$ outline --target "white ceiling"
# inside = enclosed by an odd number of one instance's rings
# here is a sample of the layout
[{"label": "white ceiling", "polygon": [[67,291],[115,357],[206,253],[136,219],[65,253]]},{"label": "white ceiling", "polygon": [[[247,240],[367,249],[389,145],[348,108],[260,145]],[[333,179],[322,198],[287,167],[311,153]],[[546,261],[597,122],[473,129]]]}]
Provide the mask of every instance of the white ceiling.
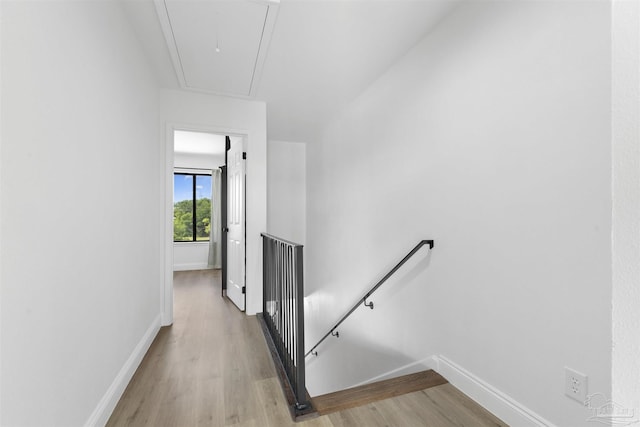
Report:
[{"label": "white ceiling", "polygon": [[259,79],[278,8],[278,4],[263,0],[244,1],[227,0],[204,1],[200,0],[154,0],[158,16],[180,85],[185,89],[214,94],[231,96],[248,97],[254,94]]},{"label": "white ceiling", "polygon": [[[174,31],[184,70],[176,70],[162,30],[163,26],[152,0],[131,0],[124,3],[125,10],[146,52],[162,87],[178,89],[188,83],[190,89],[211,93],[232,92],[238,96],[261,100],[267,102],[268,138],[275,140],[308,142],[315,139],[316,132],[346,104],[357,96],[422,38],[455,7],[456,0],[282,0],[277,8],[277,17],[271,34],[262,34],[262,44],[256,47],[258,30],[268,29],[259,9],[274,2],[258,0],[233,0],[234,7],[223,24],[219,18],[223,5],[229,8],[229,0],[166,0]],[[257,65],[257,72],[247,84],[251,64]],[[260,67],[261,59],[255,49],[262,50],[264,66]],[[221,53],[216,55],[215,40],[217,36]],[[245,51],[239,57],[233,52],[237,49]],[[238,33],[231,28],[246,28]]]}]

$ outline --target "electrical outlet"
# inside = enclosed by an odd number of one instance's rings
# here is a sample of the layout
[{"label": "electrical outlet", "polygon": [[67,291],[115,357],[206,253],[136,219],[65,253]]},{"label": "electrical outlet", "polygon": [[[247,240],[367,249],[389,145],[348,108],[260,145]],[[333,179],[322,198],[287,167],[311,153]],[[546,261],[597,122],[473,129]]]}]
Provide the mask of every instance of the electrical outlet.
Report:
[{"label": "electrical outlet", "polygon": [[569,368],[565,366],[565,394],[571,398],[585,405],[585,403],[587,396],[587,376]]}]

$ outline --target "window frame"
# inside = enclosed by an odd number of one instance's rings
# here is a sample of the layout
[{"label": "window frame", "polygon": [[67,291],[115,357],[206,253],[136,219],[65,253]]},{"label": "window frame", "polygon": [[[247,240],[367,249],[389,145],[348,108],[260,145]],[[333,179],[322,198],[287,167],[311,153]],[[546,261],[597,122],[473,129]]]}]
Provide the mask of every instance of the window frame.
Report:
[{"label": "window frame", "polygon": [[[174,169],[173,175],[175,183],[175,176],[180,175],[193,176],[192,183],[192,240],[175,240],[175,230],[173,243],[206,243],[210,242],[211,236],[211,231],[209,237],[205,240],[197,240],[197,221],[196,206],[197,202],[196,195],[196,176],[209,176],[213,181],[213,176],[211,173],[197,172],[189,172],[175,171]],[[173,211],[175,216],[175,184],[174,184],[174,193]],[[213,205],[213,200],[210,201]],[[178,168],[179,171],[182,168]],[[209,221],[212,221],[211,217]]]}]

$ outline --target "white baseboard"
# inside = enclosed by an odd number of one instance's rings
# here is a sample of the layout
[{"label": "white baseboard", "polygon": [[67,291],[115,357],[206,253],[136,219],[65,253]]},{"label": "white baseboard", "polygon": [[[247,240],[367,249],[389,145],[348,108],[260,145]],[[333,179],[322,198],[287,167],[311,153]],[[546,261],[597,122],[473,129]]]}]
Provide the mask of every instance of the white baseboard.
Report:
[{"label": "white baseboard", "polygon": [[180,271],[201,270],[212,269],[212,267],[209,267],[207,263],[191,263],[187,264],[177,264],[173,266],[173,271]]},{"label": "white baseboard", "polygon": [[153,321],[125,363],[85,424],[85,427],[104,427],[132,377],[142,360],[160,329],[160,314]]},{"label": "white baseboard", "polygon": [[354,385],[354,387],[418,372],[429,369],[433,369],[445,378],[454,386],[509,425],[521,427],[556,427],[555,425],[533,411],[442,355],[434,355],[376,376]]},{"label": "white baseboard", "polygon": [[506,423],[511,426],[526,427],[557,427],[544,418],[507,395],[440,354],[439,356],[433,358],[437,361],[437,367],[433,368],[454,386]]},{"label": "white baseboard", "polygon": [[401,367],[376,376],[352,386],[355,387],[375,382],[398,377],[400,376],[407,375],[427,370],[432,369],[437,371],[438,363],[438,358],[435,356],[429,356],[419,361],[411,363]]}]

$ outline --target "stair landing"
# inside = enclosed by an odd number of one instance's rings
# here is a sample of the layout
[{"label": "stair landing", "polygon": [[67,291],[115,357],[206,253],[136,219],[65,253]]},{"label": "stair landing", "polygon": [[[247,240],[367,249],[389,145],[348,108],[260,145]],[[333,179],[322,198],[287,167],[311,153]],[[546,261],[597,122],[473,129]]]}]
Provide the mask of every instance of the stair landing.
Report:
[{"label": "stair landing", "polygon": [[324,415],[368,404],[374,402],[426,389],[447,383],[447,380],[433,370],[428,370],[420,372],[364,385],[322,395],[312,398],[312,403],[319,415]]}]

